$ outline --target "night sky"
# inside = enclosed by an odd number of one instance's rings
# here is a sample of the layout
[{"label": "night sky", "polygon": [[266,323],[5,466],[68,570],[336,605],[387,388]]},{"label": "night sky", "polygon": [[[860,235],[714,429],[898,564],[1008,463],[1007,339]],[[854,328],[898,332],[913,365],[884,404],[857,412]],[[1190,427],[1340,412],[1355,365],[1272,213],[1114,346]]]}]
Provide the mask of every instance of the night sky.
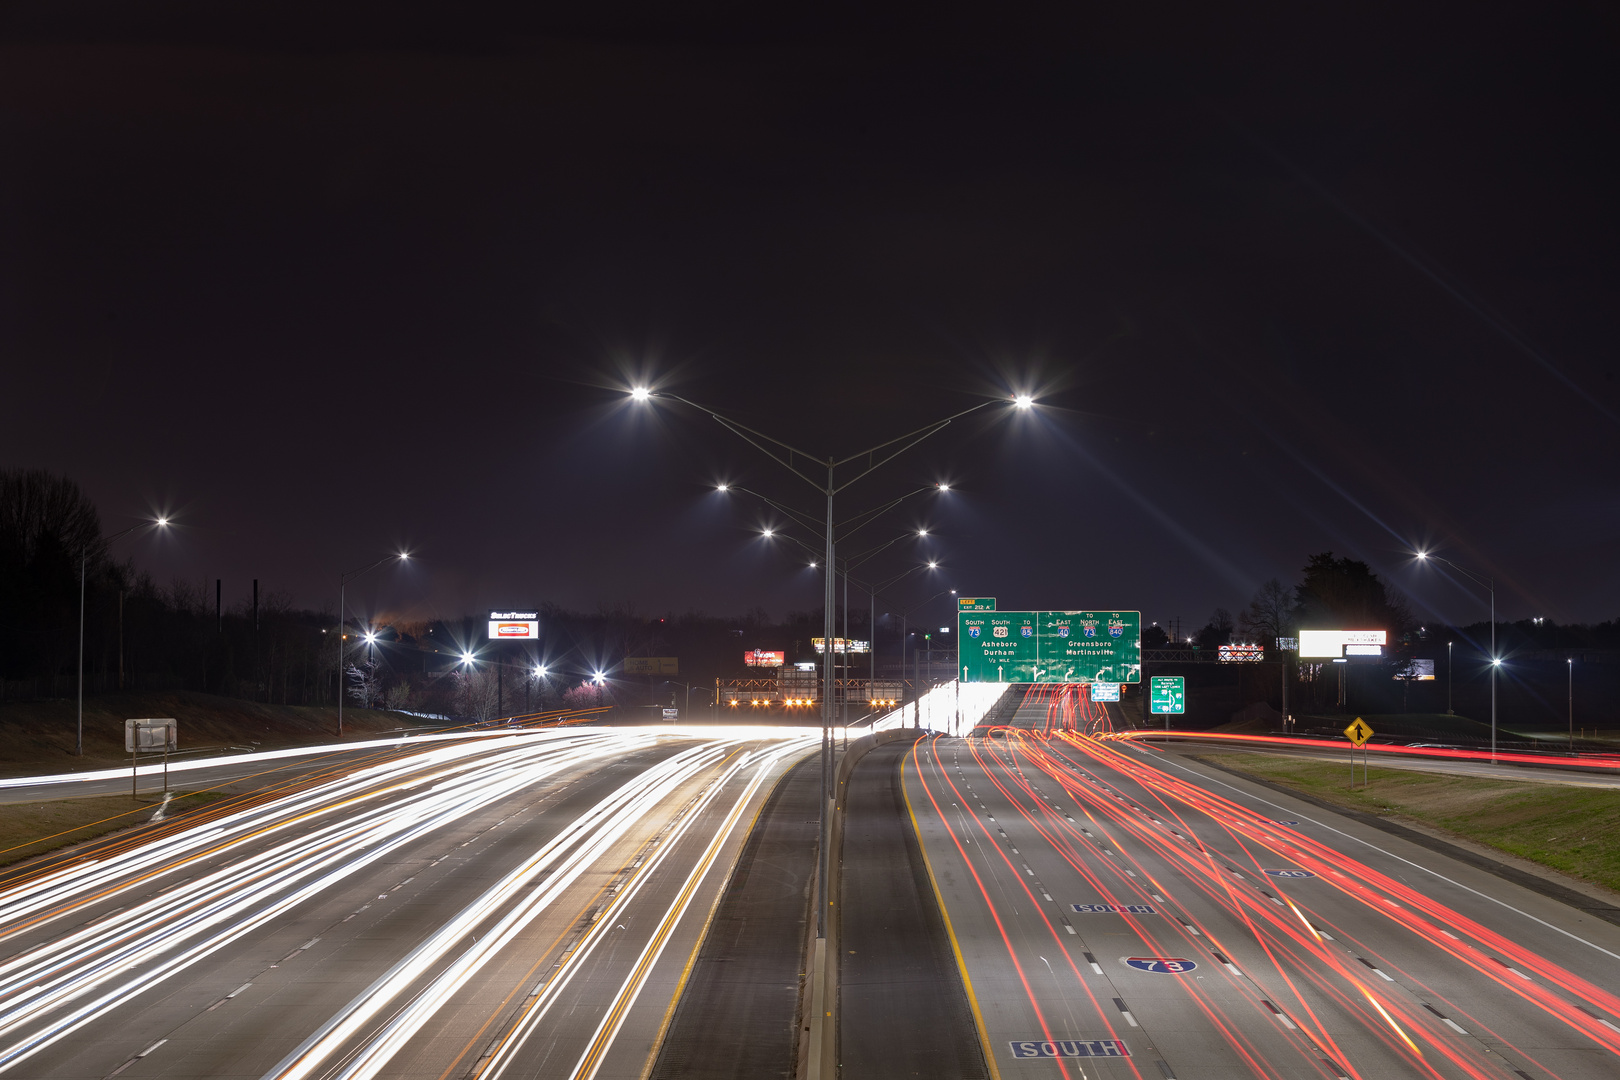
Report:
[{"label": "night sky", "polygon": [[176,516],[174,533],[119,545],[157,578],[224,579],[227,603],[245,598],[253,577],[311,607],[336,604],[337,576],[405,544],[418,561],[366,577],[356,609],[434,616],[532,604],[724,613],[814,608],[819,586],[801,551],[756,535],[776,514],[712,487],[725,478],[821,513],[816,494],[690,409],[629,406],[623,389],[638,383],[698,400],[815,454],[851,453],[987,399],[1034,393],[1038,410],[982,409],[848,492],[848,512],[943,479],[953,492],[916,498],[862,535],[875,543],[925,524],[931,541],[899,543],[868,569],[883,577],[935,556],[943,569],[898,589],[890,610],[951,587],[1013,607],[1129,608],[1194,627],[1325,549],[1366,560],[1426,618],[1482,619],[1483,598],[1410,563],[1417,543],[1497,579],[1501,615],[1587,621],[1620,617],[1620,261],[1616,132],[1620,18],[1608,4],[940,7],[930,21],[862,6],[759,15],[774,5],[592,5],[567,15],[466,5],[204,4],[56,3],[8,4],[0,30],[0,465],[51,468],[83,483],[112,532],[158,509]]}]

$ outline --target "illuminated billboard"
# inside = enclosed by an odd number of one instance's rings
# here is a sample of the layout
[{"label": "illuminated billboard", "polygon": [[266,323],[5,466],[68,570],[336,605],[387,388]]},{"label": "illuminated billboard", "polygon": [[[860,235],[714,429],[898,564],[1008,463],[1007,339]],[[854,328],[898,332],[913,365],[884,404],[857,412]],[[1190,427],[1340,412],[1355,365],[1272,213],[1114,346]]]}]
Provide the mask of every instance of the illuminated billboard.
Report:
[{"label": "illuminated billboard", "polygon": [[[838,654],[847,653],[866,653],[870,651],[870,644],[866,641],[851,639],[833,638],[834,652]],[[825,638],[811,638],[814,650],[819,654],[823,654],[825,650]]]},{"label": "illuminated billboard", "polygon": [[[1387,644],[1387,632],[1383,630],[1300,630],[1299,635],[1299,655],[1301,659],[1342,658],[1350,655],[1367,656],[1381,655],[1383,646]],[[1372,651],[1364,651],[1369,647],[1377,647]],[[1361,647],[1352,653],[1352,647]]]},{"label": "illuminated billboard", "polygon": [[491,641],[533,641],[538,639],[538,613],[534,611],[491,611],[489,615],[488,636]]},{"label": "illuminated billboard", "polygon": [[756,650],[744,652],[744,662],[746,666],[778,668],[785,665],[785,652],[781,651]]}]

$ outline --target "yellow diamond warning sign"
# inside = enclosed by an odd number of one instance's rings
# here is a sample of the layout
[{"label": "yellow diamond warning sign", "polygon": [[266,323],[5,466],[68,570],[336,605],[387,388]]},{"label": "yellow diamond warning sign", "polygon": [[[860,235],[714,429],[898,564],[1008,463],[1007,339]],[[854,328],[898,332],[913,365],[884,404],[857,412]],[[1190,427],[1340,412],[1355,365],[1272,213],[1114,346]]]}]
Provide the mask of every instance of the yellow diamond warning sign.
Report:
[{"label": "yellow diamond warning sign", "polygon": [[1374,732],[1359,716],[1344,730],[1344,734],[1356,747],[1360,748],[1373,737]]}]

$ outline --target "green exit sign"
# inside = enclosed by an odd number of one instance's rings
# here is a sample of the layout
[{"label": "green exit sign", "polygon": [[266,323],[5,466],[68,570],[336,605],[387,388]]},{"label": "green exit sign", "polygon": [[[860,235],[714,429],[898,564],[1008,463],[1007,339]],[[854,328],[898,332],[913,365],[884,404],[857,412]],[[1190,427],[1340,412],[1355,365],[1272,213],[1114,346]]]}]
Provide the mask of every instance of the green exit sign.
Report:
[{"label": "green exit sign", "polygon": [[958,597],[959,611],[996,611],[996,599],[989,597]]},{"label": "green exit sign", "polygon": [[1044,611],[1014,612],[961,610],[958,615],[958,662],[963,682],[1052,683],[1140,683],[1140,612],[1130,611]]},{"label": "green exit sign", "polygon": [[1185,710],[1185,680],[1183,676],[1153,676],[1150,680],[1150,713],[1155,714],[1182,714]]}]

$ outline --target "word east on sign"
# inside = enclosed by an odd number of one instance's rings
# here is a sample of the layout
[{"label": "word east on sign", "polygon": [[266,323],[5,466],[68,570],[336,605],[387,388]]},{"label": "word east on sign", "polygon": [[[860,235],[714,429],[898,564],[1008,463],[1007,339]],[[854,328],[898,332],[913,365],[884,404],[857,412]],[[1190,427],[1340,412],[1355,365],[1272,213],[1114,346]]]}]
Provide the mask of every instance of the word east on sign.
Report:
[{"label": "word east on sign", "polygon": [[538,613],[533,611],[491,611],[489,615],[488,636],[490,640],[527,640],[532,641],[538,639]]},{"label": "word east on sign", "polygon": [[1136,611],[1012,611],[958,610],[958,664],[963,682],[1066,683],[1136,683],[1141,681],[1141,614]]}]

